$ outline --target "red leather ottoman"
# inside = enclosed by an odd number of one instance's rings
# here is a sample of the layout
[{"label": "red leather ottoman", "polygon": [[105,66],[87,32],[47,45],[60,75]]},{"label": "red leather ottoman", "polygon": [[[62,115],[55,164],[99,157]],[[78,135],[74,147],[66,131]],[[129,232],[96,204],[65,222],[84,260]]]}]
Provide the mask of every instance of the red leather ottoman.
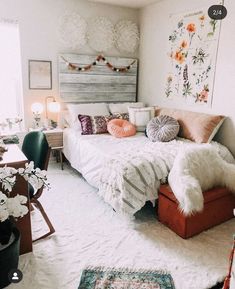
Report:
[{"label": "red leather ottoman", "polygon": [[197,213],[193,215],[188,217],[182,214],[178,208],[178,202],[173,193],[169,185],[161,185],[159,190],[158,209],[158,217],[160,222],[164,224],[180,236],[185,239],[189,238],[201,232],[214,226],[222,223],[234,217],[233,212],[234,207],[235,209],[235,195],[231,193],[228,189],[219,187],[209,190],[203,193],[204,199],[204,208],[201,213]]}]

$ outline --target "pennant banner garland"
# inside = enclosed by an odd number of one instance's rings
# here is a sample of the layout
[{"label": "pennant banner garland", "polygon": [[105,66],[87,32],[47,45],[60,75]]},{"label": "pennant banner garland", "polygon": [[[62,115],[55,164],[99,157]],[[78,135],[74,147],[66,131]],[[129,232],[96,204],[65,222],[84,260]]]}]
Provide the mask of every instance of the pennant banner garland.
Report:
[{"label": "pennant banner garland", "polygon": [[127,66],[123,67],[116,67],[109,63],[103,55],[98,55],[94,62],[88,65],[82,67],[76,64],[73,64],[69,62],[63,57],[61,55],[61,57],[65,62],[69,70],[70,69],[80,71],[87,71],[91,69],[93,65],[94,66],[96,65],[101,61],[103,61],[106,65],[107,67],[113,71],[120,72],[126,72],[130,70],[132,66],[136,61],[137,60],[135,60]]}]

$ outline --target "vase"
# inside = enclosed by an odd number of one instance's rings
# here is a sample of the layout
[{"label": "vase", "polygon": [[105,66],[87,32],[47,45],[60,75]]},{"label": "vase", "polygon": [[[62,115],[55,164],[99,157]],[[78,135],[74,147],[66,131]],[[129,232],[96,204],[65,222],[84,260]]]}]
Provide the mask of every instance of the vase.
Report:
[{"label": "vase", "polygon": [[19,256],[20,240],[20,234],[19,230],[15,227],[13,227],[12,230],[12,237],[13,241],[8,243],[10,244],[3,247],[5,248],[1,249],[0,250],[0,289],[4,288],[5,287],[11,283],[8,278],[8,273],[13,269],[17,269],[18,267]]},{"label": "vase", "polygon": [[6,221],[0,222],[0,243],[1,245],[5,245],[8,244],[9,241],[11,236],[14,225],[13,221],[12,220],[8,218],[8,219],[4,220]]}]

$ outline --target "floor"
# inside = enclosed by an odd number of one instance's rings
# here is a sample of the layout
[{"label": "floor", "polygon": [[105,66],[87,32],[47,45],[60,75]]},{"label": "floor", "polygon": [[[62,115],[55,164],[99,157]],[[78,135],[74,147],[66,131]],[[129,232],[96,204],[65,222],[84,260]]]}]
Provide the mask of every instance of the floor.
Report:
[{"label": "floor", "polygon": [[[34,253],[21,256],[19,268],[23,271],[24,277],[17,287],[10,284],[9,288],[26,289],[68,289],[77,288],[82,270],[87,266],[97,266],[139,268],[158,270],[165,270],[171,273],[176,289],[207,289],[223,279],[226,274],[228,265],[228,258],[232,244],[232,236],[234,232],[235,219],[227,222],[188,240],[183,240],[157,221],[155,210],[151,205],[147,206],[137,214],[136,220],[132,221],[123,218],[115,213],[109,205],[104,203],[102,199],[96,194],[96,190],[87,184],[79,174],[66,165],[64,171],[60,170],[60,165],[56,163],[51,163],[49,168],[48,177],[51,184],[51,190],[45,191],[41,197],[41,201],[57,232],[46,239],[34,243]],[[34,236],[40,235],[45,227],[39,214],[36,210],[32,215],[33,230]],[[221,287],[213,287],[213,289],[218,289]]]}]

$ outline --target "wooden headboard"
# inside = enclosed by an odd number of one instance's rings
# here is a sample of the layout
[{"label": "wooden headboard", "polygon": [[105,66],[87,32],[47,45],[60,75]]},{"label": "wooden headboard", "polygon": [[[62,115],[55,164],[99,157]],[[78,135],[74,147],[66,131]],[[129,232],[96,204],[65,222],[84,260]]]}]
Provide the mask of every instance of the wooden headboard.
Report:
[{"label": "wooden headboard", "polygon": [[78,102],[82,103],[93,102],[132,102],[136,101],[137,89],[137,72],[138,64],[137,59],[130,58],[110,57],[106,57],[107,61],[116,67],[125,67],[131,64],[135,60],[135,62],[127,72],[119,72],[111,70],[103,61],[100,61],[90,69],[86,71],[71,70],[63,59],[72,64],[79,65],[79,67],[83,67],[92,63],[95,61],[97,56],[93,56],[74,54],[59,54],[59,86],[61,99],[65,102]]}]

